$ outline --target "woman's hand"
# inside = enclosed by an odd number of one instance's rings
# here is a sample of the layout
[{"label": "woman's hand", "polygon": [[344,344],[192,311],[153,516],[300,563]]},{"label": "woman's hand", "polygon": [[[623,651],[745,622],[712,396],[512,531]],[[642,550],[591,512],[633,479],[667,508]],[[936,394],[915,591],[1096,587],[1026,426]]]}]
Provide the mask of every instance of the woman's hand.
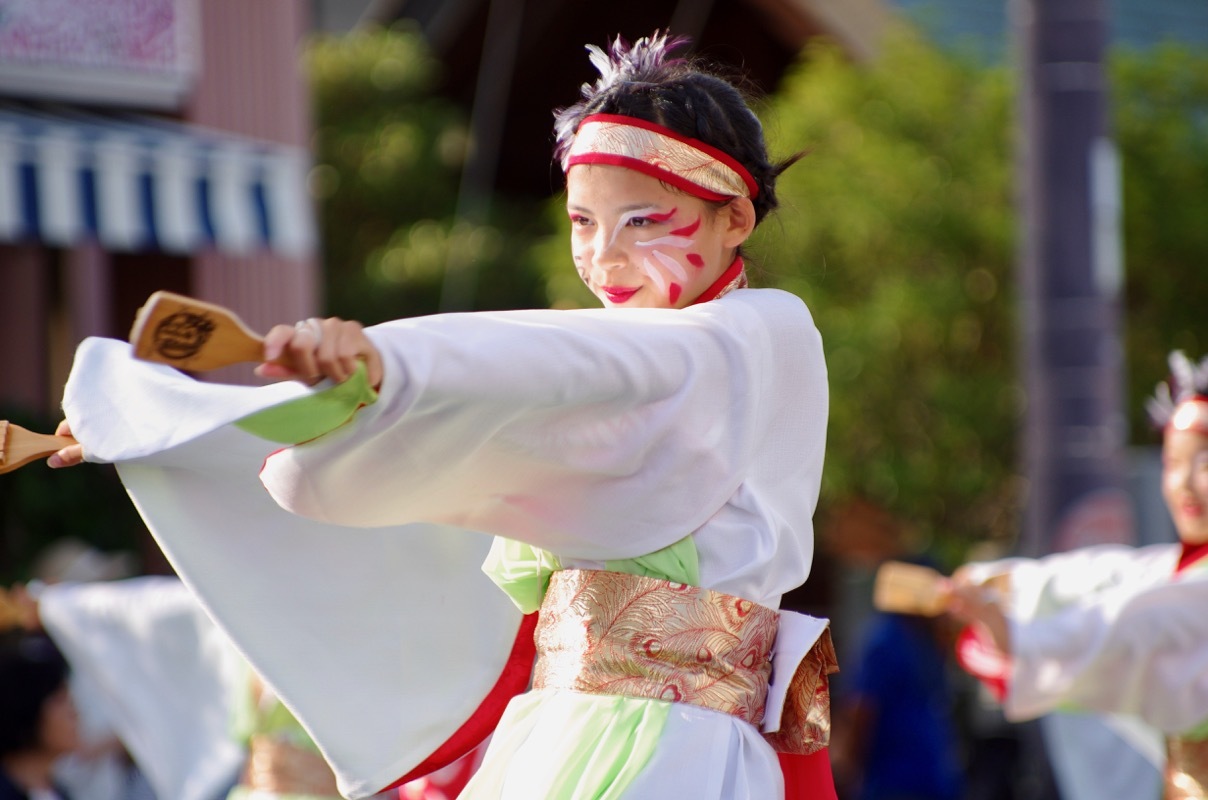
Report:
[{"label": "woman's hand", "polygon": [[[46,462],[50,468],[57,468],[75,466],[84,461],[83,446],[77,443],[66,447],[51,455]],[[63,420],[58,425],[55,432],[56,436],[73,436],[67,420]]]},{"label": "woman's hand", "polygon": [[[313,384],[326,377],[338,383],[347,379],[355,372],[359,362],[365,361],[369,382],[375,388],[380,385],[383,374],[382,360],[379,352],[364,332],[361,323],[335,318],[322,319],[312,318],[292,326],[280,324],[272,328],[265,337],[264,362],[255,370],[258,375],[269,378],[293,379]],[[288,354],[294,366],[293,370],[274,362],[283,353]]]},{"label": "woman's hand", "polygon": [[[341,383],[352,375],[361,361],[365,361],[369,382],[375,389],[380,385],[383,374],[382,360],[378,350],[364,333],[363,327],[357,322],[331,318],[324,320],[313,318],[293,326],[277,325],[265,336],[264,361],[255,371],[263,377],[298,380],[313,384],[326,377]],[[63,448],[50,456],[46,463],[52,468],[76,466],[84,461],[83,446],[77,443]],[[272,360],[287,352],[294,366],[293,370]],[[56,435],[73,436],[65,419],[57,426]]]},{"label": "woman's hand", "polygon": [[5,622],[15,625],[27,631],[37,632],[42,630],[38,601],[24,584],[14,584],[7,592],[0,587],[0,603],[3,607],[0,611],[0,616],[9,617]]},{"label": "woman's hand", "polygon": [[952,576],[945,589],[945,607],[949,614],[966,623],[979,626],[988,633],[998,649],[1007,656],[1011,653],[1010,628],[1007,618],[999,602],[998,592],[982,583],[976,583],[971,579],[967,570],[960,568]]}]

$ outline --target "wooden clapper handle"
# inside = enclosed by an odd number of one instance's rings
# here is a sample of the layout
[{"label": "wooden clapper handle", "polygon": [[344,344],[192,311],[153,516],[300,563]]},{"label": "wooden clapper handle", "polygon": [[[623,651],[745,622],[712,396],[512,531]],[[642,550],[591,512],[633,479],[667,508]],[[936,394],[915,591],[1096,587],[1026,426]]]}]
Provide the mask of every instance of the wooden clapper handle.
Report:
[{"label": "wooden clapper handle", "polygon": [[[130,340],[136,358],[170,365],[186,371],[206,371],[245,362],[259,362],[263,360],[263,337],[253,332],[231,311],[221,306],[165,291],[157,291],[151,295],[137,314],[130,333]],[[289,366],[288,355],[276,360]]]},{"label": "wooden clapper handle", "polygon": [[[130,335],[135,358],[166,364],[188,371],[205,371],[244,362],[263,361],[263,338],[253,332],[232,312],[224,307],[165,291],[157,291],[151,295],[136,316]],[[12,423],[0,419],[0,473],[8,472],[37,459],[46,457],[66,446],[76,443],[75,438],[34,433]],[[276,360],[289,367],[288,353]]]},{"label": "wooden clapper handle", "polygon": [[887,612],[931,616],[939,615],[946,609],[943,591],[944,576],[936,570],[923,566],[889,560],[880,566],[875,577],[873,593],[873,604],[879,610]]},{"label": "wooden clapper handle", "polygon": [[34,433],[8,421],[0,420],[0,474],[8,472],[40,458],[47,457],[64,447],[77,443],[73,437]]}]

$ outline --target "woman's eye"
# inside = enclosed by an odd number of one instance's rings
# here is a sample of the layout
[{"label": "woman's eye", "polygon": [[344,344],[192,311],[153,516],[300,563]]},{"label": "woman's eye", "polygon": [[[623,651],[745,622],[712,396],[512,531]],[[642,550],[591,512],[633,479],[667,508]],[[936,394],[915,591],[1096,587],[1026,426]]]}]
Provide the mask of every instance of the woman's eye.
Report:
[{"label": "woman's eye", "polygon": [[645,227],[652,223],[652,220],[648,217],[635,217],[630,219],[628,224],[632,227],[639,227],[637,228]]},{"label": "woman's eye", "polygon": [[586,217],[581,215],[571,215],[570,219],[572,226],[583,226],[589,224],[590,220]]}]

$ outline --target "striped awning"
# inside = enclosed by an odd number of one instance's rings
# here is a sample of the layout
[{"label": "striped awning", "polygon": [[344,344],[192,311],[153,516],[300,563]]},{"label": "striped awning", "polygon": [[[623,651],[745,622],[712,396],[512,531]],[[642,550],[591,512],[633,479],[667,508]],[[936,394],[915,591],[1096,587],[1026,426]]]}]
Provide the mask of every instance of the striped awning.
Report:
[{"label": "striped awning", "polygon": [[40,241],[48,245],[67,247],[92,238],[113,251],[157,251],[186,254],[212,247],[231,254],[249,254],[265,248],[287,257],[305,256],[315,249],[315,221],[305,182],[311,159],[305,150],[148,117],[54,114],[0,106],[0,242]]}]

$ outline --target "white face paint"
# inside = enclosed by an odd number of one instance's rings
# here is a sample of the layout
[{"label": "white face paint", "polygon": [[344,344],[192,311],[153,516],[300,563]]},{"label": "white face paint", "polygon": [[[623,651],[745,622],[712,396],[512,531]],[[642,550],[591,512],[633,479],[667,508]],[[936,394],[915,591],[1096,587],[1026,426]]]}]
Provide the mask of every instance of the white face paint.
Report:
[{"label": "white face paint", "polygon": [[[614,246],[617,239],[624,228],[635,222],[648,223],[656,223],[664,222],[675,214],[678,209],[673,209],[669,212],[664,213],[657,207],[649,207],[624,214],[618,222],[608,242],[608,247]],[[666,294],[670,302],[675,303],[671,295],[670,283],[648,258],[642,260],[641,267],[659,294]],[[681,287],[688,274],[675,261],[656,250],[650,254],[666,266],[667,261],[674,265],[674,274],[679,277]],[[674,238],[679,239],[683,238],[666,236],[643,242],[640,238],[635,238],[633,244],[637,247],[654,247],[661,241]],[[693,240],[686,240],[682,247],[691,246]]]},{"label": "white face paint", "polygon": [[670,190],[656,179],[635,171],[611,165],[577,165],[567,175],[568,211],[572,221],[572,253],[580,276],[606,307],[683,307],[699,297],[731,263],[735,254],[716,210],[703,200]]}]

